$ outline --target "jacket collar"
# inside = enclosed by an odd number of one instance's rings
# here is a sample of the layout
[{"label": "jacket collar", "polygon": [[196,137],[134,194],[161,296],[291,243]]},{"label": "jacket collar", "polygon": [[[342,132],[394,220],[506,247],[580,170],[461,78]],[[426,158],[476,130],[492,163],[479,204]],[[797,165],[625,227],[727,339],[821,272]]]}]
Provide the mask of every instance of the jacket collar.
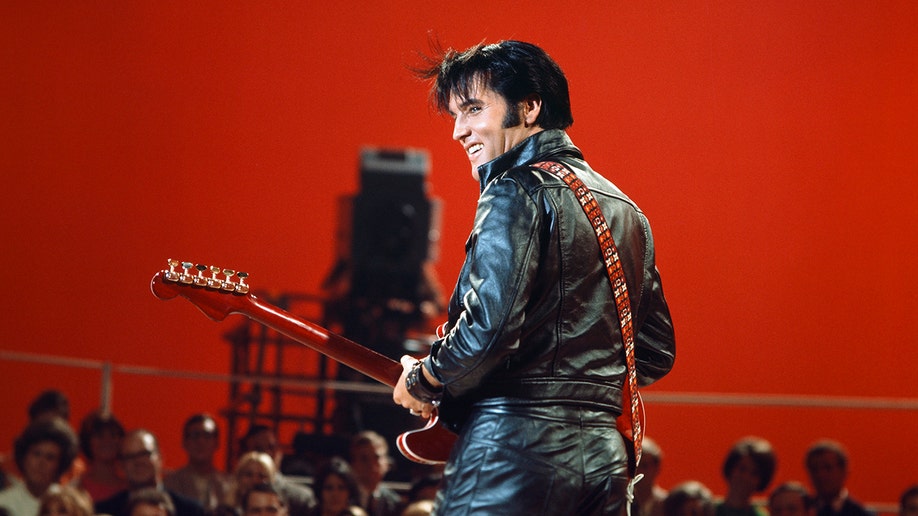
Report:
[{"label": "jacket collar", "polygon": [[567,156],[582,159],[582,153],[573,143],[565,131],[560,129],[548,129],[532,135],[505,153],[482,165],[478,168],[481,192],[485,189],[486,185],[497,176],[511,168],[531,164],[552,157]]}]

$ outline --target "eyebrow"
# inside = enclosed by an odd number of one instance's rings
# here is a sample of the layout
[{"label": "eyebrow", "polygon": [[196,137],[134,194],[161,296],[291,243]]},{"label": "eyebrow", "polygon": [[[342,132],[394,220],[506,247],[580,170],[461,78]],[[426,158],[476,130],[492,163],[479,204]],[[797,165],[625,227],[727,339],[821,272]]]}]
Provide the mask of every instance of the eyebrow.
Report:
[{"label": "eyebrow", "polygon": [[[485,103],[480,99],[476,98],[465,98],[462,102],[458,103],[458,107],[460,110],[474,104],[481,104]],[[448,114],[451,116],[455,116],[455,114],[452,110],[448,110]]]}]

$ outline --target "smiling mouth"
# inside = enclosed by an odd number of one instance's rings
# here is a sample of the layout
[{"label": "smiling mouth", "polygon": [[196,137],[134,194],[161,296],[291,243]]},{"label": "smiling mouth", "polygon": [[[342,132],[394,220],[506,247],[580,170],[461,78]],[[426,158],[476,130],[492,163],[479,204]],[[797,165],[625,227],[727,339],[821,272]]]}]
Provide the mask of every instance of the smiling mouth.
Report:
[{"label": "smiling mouth", "polygon": [[483,144],[477,143],[479,144],[474,144],[470,146],[467,150],[467,155],[472,156],[480,152],[484,148]]}]

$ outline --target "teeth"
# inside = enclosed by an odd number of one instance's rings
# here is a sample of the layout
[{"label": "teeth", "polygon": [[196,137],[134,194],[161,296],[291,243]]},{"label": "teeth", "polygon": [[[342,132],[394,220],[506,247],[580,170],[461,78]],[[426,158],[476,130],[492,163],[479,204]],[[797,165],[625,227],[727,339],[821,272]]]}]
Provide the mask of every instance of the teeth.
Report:
[{"label": "teeth", "polygon": [[483,149],[483,144],[475,144],[468,148],[468,154],[473,154]]}]

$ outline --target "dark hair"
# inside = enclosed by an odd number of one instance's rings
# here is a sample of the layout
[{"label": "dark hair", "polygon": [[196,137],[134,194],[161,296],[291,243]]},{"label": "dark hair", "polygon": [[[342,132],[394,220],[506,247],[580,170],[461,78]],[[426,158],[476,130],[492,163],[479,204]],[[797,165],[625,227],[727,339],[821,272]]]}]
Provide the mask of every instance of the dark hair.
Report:
[{"label": "dark hair", "polygon": [[276,496],[280,502],[282,506],[286,506],[287,504],[283,495],[272,485],[268,483],[261,483],[253,486],[243,494],[239,504],[244,513],[248,507],[249,500],[251,493],[259,493],[272,494]]},{"label": "dark hair", "polygon": [[55,417],[50,419],[40,419],[28,425],[14,442],[14,449],[15,461],[21,472],[24,468],[24,461],[31,447],[42,442],[52,442],[60,448],[60,458],[56,475],[57,479],[70,468],[77,455],[78,444],[76,435],[67,423],[63,419]]},{"label": "dark hair", "polygon": [[321,505],[321,494],[325,484],[330,476],[336,476],[341,478],[344,482],[349,494],[349,505],[359,504],[359,499],[360,489],[356,478],[349,463],[344,459],[340,457],[332,457],[319,471],[316,476],[313,487]]},{"label": "dark hair", "polygon": [[[435,79],[430,96],[438,111],[447,112],[451,95],[467,98],[474,87],[479,85],[487,86],[502,96],[508,104],[508,117],[517,115],[517,110],[512,108],[531,95],[537,95],[542,101],[541,111],[535,122],[544,129],[565,129],[573,123],[567,79],[558,64],[540,47],[526,42],[509,40],[487,45],[481,43],[461,52],[451,49],[442,51],[436,42],[432,44],[435,55],[423,57],[427,66],[415,68],[415,74],[423,80]],[[519,123],[506,120],[504,125],[511,126]]]},{"label": "dark hair", "polygon": [[904,510],[909,499],[914,497],[918,497],[918,484],[915,484],[906,489],[899,498],[900,513],[904,512]]},{"label": "dark hair", "polygon": [[163,508],[169,516],[176,516],[176,511],[175,506],[169,494],[154,487],[148,487],[132,491],[130,494],[124,510],[122,514],[130,516],[135,507],[142,504],[154,506]]},{"label": "dark hair", "polygon": [[765,490],[772,480],[776,467],[777,459],[771,445],[767,440],[756,437],[747,437],[734,444],[724,461],[722,471],[724,478],[728,478],[736,465],[743,457],[750,457],[755,464],[761,479],[756,487],[757,493]]},{"label": "dark hair", "polygon": [[51,412],[65,420],[69,420],[70,416],[70,406],[68,397],[60,391],[55,389],[50,389],[42,392],[37,397],[33,399],[29,406],[28,411],[29,418],[33,420],[45,413]]},{"label": "dark hair", "polygon": [[209,421],[213,423],[214,430],[213,433],[214,437],[219,438],[219,429],[214,418],[210,414],[204,413],[199,413],[191,416],[186,420],[183,426],[183,438],[187,438],[190,430],[190,427],[196,424],[205,424]]},{"label": "dark hair", "polygon": [[105,414],[100,411],[93,411],[85,417],[81,422],[79,433],[79,444],[83,454],[91,461],[94,459],[91,448],[91,438],[102,433],[108,429],[119,439],[123,438],[125,434],[125,430],[122,424],[111,414]]},{"label": "dark hair", "polygon": [[681,483],[672,488],[667,495],[663,502],[663,512],[664,516],[679,516],[683,513],[682,509],[684,505],[692,501],[697,501],[702,505],[702,514],[709,514],[713,515],[713,500],[711,491],[705,485],[698,481],[690,480]]},{"label": "dark hair", "polygon": [[830,453],[836,456],[842,469],[847,470],[848,462],[848,455],[843,445],[836,441],[825,439],[817,442],[810,446],[806,454],[805,463],[808,471],[812,471],[812,461],[819,455],[826,453]]},{"label": "dark hair", "polygon": [[777,486],[770,494],[768,500],[769,506],[773,504],[775,497],[786,492],[797,494],[802,501],[805,509],[816,508],[816,500],[812,497],[810,495],[806,487],[798,482],[792,481],[788,481]]}]

